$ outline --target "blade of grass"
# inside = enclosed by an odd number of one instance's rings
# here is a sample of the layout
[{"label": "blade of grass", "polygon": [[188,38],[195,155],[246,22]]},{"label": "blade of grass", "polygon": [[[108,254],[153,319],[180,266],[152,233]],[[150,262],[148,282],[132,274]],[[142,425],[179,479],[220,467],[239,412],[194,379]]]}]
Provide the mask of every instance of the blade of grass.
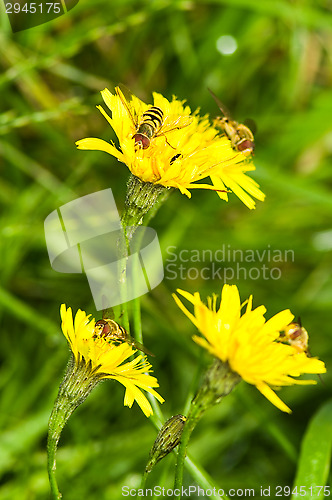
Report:
[{"label": "blade of grass", "polygon": [[[319,499],[324,498],[324,487],[327,481],[331,463],[332,435],[332,400],[330,400],[315,414],[310,423],[302,442],[301,453],[298,468],[293,487],[300,491],[301,485],[305,492],[304,496],[314,499]],[[295,491],[290,499],[295,500],[299,497]]]},{"label": "blade of grass", "polygon": [[23,172],[33,179],[47,190],[53,193],[56,191],[61,194],[61,198],[65,201],[67,201],[77,197],[76,193],[59,180],[55,175],[47,170],[31,158],[7,142],[3,141],[0,141],[0,154],[8,161],[15,165],[15,167]]},{"label": "blade of grass", "polygon": [[57,333],[59,329],[56,323],[50,320],[40,312],[31,307],[7,291],[0,287],[0,305],[12,313],[14,317],[32,326],[37,330],[46,335],[52,337],[57,338]]},{"label": "blade of grass", "polygon": [[249,2],[246,0],[214,0],[213,3],[219,5],[229,5],[235,8],[241,8],[265,15],[270,15],[285,21],[296,23],[309,27],[322,27],[331,28],[331,17],[327,12],[311,6],[298,5],[283,1],[278,1],[262,0]]}]

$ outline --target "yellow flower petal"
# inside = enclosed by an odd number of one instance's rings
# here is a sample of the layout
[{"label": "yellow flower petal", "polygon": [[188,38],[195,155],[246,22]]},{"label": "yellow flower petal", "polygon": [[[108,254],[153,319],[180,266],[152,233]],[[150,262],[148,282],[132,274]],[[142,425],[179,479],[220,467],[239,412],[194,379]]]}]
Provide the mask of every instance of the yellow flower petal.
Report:
[{"label": "yellow flower petal", "polygon": [[284,403],[267,384],[261,383],[263,384],[260,384],[256,385],[257,388],[271,403],[282,411],[289,413],[291,413],[291,409]]},{"label": "yellow flower petal", "polygon": [[107,142],[101,139],[95,138],[86,138],[76,142],[78,149],[103,151],[109,153],[117,158],[121,161],[123,161],[124,157],[122,153],[117,150],[114,146]]},{"label": "yellow flower petal", "polygon": [[61,327],[64,334],[68,341],[77,364],[83,362],[91,367],[92,373],[100,375],[100,378],[108,378],[116,380],[126,387],[125,404],[131,407],[135,399],[146,416],[150,416],[152,413],[151,405],[141,391],[142,389],[150,393],[162,403],[165,400],[152,388],[159,387],[157,379],[149,374],[151,370],[151,366],[146,357],[140,354],[130,361],[127,361],[138,351],[125,342],[119,341],[115,342],[104,337],[94,337],[94,331],[95,321],[82,310],[78,310],[74,320],[71,309],[62,304],[60,310],[62,322]]},{"label": "yellow flower petal", "polygon": [[[324,373],[326,369],[324,363],[316,358],[309,357],[306,352],[300,352],[291,345],[278,341],[281,332],[295,318],[289,310],[282,311],[266,322],[264,315],[267,309],[263,306],[252,309],[252,296],[242,305],[236,285],[224,285],[219,309],[216,308],[216,296],[208,299],[208,306],[202,303],[199,293],[191,294],[182,290],[176,291],[194,306],[194,314],[187,310],[178,297],[174,296],[176,303],[202,334],[204,338],[194,335],[193,340],[223,362],[227,362],[232,370],[241,376],[244,381],[256,386],[259,391],[277,407],[283,411],[290,412],[289,408],[284,404],[271,388],[293,385],[305,385],[314,384],[315,380],[299,380],[295,378],[305,373]],[[247,304],[246,310],[241,314],[241,309]]]}]

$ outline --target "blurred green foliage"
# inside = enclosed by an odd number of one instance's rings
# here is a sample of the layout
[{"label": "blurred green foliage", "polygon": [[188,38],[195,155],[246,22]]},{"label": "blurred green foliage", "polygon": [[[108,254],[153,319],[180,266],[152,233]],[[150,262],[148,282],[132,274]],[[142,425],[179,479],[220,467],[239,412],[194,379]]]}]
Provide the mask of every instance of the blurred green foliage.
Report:
[{"label": "blurred green foliage", "polygon": [[[245,279],[244,270],[237,281],[243,301],[253,292],[255,305],[266,304],[268,316],[289,307],[310,333],[311,352],[325,361],[329,370],[332,357],[331,307],[332,303],[332,179],[331,166],[332,144],[332,4],[330,0],[257,0],[173,1],[95,0],[89,3],[83,1],[67,14],[47,24],[13,35],[1,4],[0,63],[0,149],[2,172],[0,183],[1,280],[0,297],[1,332],[0,500],[29,500],[49,498],[45,447],[48,418],[69,353],[59,327],[59,308],[61,303],[96,314],[85,276],[57,273],[50,268],[44,237],[43,221],[51,211],[76,198],[111,186],[121,211],[128,175],[127,168],[105,153],[77,151],[73,142],[84,137],[113,138],[112,131],[94,106],[103,102],[98,91],[121,82],[149,103],[152,90],[186,99],[193,110],[200,106],[202,113],[219,114],[207,88],[212,88],[239,121],[250,117],[257,123],[255,163],[258,171],[252,174],[268,197],[251,212],[232,193],[227,204],[214,193],[195,190],[190,200],[176,191],[162,207],[151,224],[157,230],[165,258],[165,280],[142,300],[143,332],[146,346],[157,355],[152,361],[165,401],[163,408],[165,419],[182,411],[207,360],[189,338],[196,330],[177,308],[170,295],[178,287],[191,291],[200,290],[202,297],[221,290],[221,280],[173,278],[167,268],[170,245],[178,256],[181,249],[216,250],[228,245],[230,249],[274,250],[294,249],[294,260],[264,265],[281,268],[281,279]],[[223,403],[206,414],[194,432],[188,452],[208,471],[216,485],[225,489],[293,485],[301,441],[310,419],[331,394],[331,376],[329,372],[316,386],[284,388],[280,395],[293,410],[293,415],[284,415],[252,388],[241,384]],[[58,482],[65,499],[119,499],[123,485],[138,487],[156,431],[137,406],[123,409],[123,390],[120,384],[108,382],[100,385],[71,418],[61,437],[58,455]],[[174,456],[169,456],[154,469],[147,484],[172,487]],[[230,55],[221,54],[221,36],[232,36],[238,49]],[[186,269],[212,266],[209,262],[183,263]],[[263,263],[239,263],[248,270]],[[236,267],[236,263],[216,263],[217,267]],[[187,485],[194,483],[188,472],[185,479]]]}]

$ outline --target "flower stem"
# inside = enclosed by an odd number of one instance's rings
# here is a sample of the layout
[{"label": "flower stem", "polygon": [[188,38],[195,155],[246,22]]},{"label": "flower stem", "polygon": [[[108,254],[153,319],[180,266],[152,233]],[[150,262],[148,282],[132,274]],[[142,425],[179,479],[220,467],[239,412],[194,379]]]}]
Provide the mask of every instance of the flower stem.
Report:
[{"label": "flower stem", "polygon": [[[217,486],[215,486],[212,479],[202,466],[197,463],[188,454],[184,464],[187,470],[201,487],[207,489],[212,489]],[[165,419],[159,404],[152,395],[150,401],[153,407],[154,413],[149,420],[158,431],[160,430]],[[149,475],[145,470],[142,476],[140,488],[143,489],[145,488],[146,482]],[[224,500],[216,494],[216,500]],[[176,450],[173,450],[174,455],[177,456]],[[155,403],[155,408],[152,403],[152,398]]]},{"label": "flower stem", "polygon": [[60,436],[57,438],[52,437],[51,439],[49,434],[47,446],[48,460],[48,473],[52,499],[57,500],[61,499],[62,496],[58,488],[55,474],[56,466],[56,457],[57,443]]},{"label": "flower stem", "polygon": [[123,318],[122,320],[123,326],[128,333],[130,332],[127,297],[127,259],[130,252],[129,249],[129,241],[127,235],[125,223],[121,220],[123,226],[124,236],[121,236],[118,243],[119,246],[118,251],[119,252],[118,267],[119,278],[121,285],[120,289],[121,291],[121,314]]},{"label": "flower stem", "polygon": [[[124,236],[119,243],[119,248],[120,266],[119,273],[122,284],[121,289],[123,290],[122,297],[122,304],[123,326],[129,333],[129,323],[127,299],[126,274],[127,258],[131,253],[130,243],[136,230],[136,228],[142,224],[144,216],[147,214],[147,222],[154,216],[161,205],[168,197],[172,190],[161,185],[141,181],[138,177],[131,175],[128,181],[124,209],[121,220]],[[134,322],[136,323],[135,332],[135,337],[138,342],[143,343],[140,323],[137,319],[139,312],[139,302],[134,303]],[[140,243],[144,233],[142,232],[140,236],[135,243],[136,249],[139,249]]]},{"label": "flower stem", "polygon": [[148,472],[144,471],[144,473],[143,473],[140,485],[140,489],[144,490],[145,488],[146,483],[147,479],[147,478],[149,474]]},{"label": "flower stem", "polygon": [[[179,447],[175,475],[174,490],[177,489],[181,491],[182,484],[183,480],[183,476],[184,462],[186,454],[187,446],[190,439],[191,434],[199,420],[203,412],[198,405],[192,404],[182,433],[181,440]],[[174,498],[181,498],[180,492],[179,495],[175,495]]]},{"label": "flower stem", "polygon": [[175,500],[181,498],[180,492],[182,487],[184,463],[187,448],[191,434],[199,420],[205,411],[219,402],[227,395],[228,395],[241,379],[239,375],[231,371],[228,364],[216,359],[207,371],[201,386],[191,404],[190,408],[182,433],[178,454],[175,475],[174,490],[178,490],[179,494],[174,496]]},{"label": "flower stem", "polygon": [[101,375],[95,375],[91,369],[91,365],[84,362],[76,363],[73,358],[69,361],[64,378],[60,386],[58,395],[55,401],[53,409],[49,420],[48,431],[47,449],[48,457],[48,472],[51,491],[53,500],[58,500],[62,497],[57,484],[55,472],[56,470],[56,455],[58,442],[63,428],[73,412],[86,398],[101,379]]},{"label": "flower stem", "polygon": [[142,331],[141,316],[140,297],[137,297],[132,300],[132,312],[133,326],[134,336],[137,341],[141,343],[143,343],[143,336]]}]

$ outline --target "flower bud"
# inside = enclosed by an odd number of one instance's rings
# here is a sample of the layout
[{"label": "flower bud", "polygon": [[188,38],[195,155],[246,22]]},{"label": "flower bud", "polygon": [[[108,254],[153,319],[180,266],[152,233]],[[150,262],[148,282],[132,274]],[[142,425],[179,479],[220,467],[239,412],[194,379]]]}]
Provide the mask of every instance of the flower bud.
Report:
[{"label": "flower bud", "polygon": [[169,420],[167,420],[159,432],[156,439],[150,452],[149,459],[145,471],[147,473],[151,472],[152,469],[156,463],[157,463],[175,448],[180,442],[183,429],[186,419],[184,415],[179,414],[179,415],[172,416]]}]

